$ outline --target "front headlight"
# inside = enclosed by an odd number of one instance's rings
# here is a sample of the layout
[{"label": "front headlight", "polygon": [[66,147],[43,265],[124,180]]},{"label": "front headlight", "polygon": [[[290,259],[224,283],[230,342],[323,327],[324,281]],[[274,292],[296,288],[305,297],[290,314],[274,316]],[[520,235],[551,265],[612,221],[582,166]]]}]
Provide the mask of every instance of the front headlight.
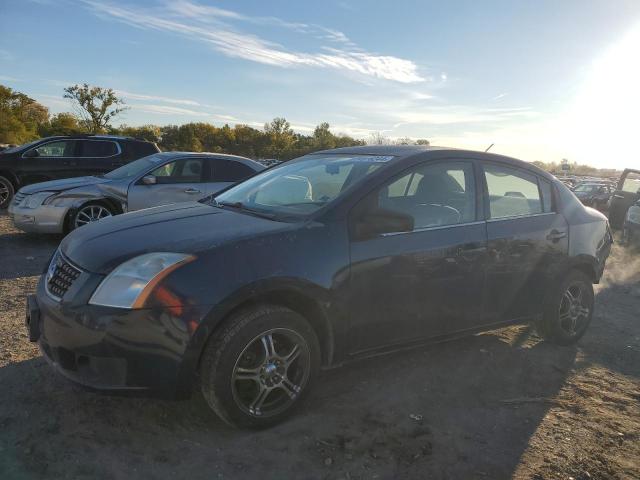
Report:
[{"label": "front headlight", "polygon": [[626,217],[626,221],[633,223],[640,224],[640,206],[636,205],[633,205],[628,209]]},{"label": "front headlight", "polygon": [[50,205],[56,207],[67,207],[72,205],[74,201],[78,201],[78,198],[53,195],[45,200],[43,203],[45,205]]},{"label": "front headlight", "polygon": [[22,205],[26,208],[34,209],[40,206],[44,203],[46,199],[56,194],[56,192],[50,192],[44,191],[46,192],[41,192],[29,195],[24,199]]},{"label": "front headlight", "polygon": [[130,309],[141,308],[157,284],[170,273],[182,265],[195,260],[195,256],[177,253],[160,252],[144,254],[127,261],[115,268],[100,284],[90,299],[88,304]]}]

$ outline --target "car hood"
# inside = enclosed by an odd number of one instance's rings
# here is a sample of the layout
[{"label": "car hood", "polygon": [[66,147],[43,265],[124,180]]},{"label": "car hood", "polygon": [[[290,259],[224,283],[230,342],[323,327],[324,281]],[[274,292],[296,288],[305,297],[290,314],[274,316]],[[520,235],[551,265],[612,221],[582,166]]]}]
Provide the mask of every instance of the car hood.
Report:
[{"label": "car hood", "polygon": [[20,189],[21,192],[27,194],[32,194],[45,191],[58,192],[85,186],[89,186],[109,182],[109,179],[100,178],[93,176],[87,176],[85,177],[79,177],[56,180],[38,183],[26,186]]},{"label": "car hood", "polygon": [[126,260],[145,253],[154,252],[169,252],[197,254],[227,243],[245,238],[292,228],[292,224],[262,218],[195,202],[187,202],[151,208],[103,219],[75,230],[61,242],[61,251],[70,261],[83,269],[97,273],[105,274]]}]

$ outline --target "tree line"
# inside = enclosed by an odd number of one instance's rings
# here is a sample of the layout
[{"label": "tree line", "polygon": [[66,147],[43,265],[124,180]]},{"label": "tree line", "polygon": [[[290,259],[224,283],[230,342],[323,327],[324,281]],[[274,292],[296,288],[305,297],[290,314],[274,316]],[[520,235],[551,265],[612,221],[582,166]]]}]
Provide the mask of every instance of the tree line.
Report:
[{"label": "tree line", "polygon": [[272,158],[287,160],[317,150],[359,145],[365,145],[365,141],[332,132],[328,123],[320,123],[309,136],[294,132],[286,118],[277,117],[260,129],[244,124],[216,126],[206,122],[195,122],[179,125],[112,126],[112,122],[128,108],[113,90],[82,84],[65,88],[63,97],[70,100],[74,111],[50,115],[47,108],[25,94],[0,84],[0,144],[21,144],[35,139],[54,135],[91,134],[108,134],[129,136],[155,142],[164,151],[203,151],[227,153],[256,158]]}]

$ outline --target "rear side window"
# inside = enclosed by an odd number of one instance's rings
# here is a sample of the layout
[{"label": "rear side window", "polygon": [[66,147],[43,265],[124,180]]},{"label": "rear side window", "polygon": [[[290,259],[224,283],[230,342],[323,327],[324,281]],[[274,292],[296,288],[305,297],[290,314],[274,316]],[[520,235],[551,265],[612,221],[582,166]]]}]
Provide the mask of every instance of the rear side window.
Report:
[{"label": "rear side window", "polygon": [[193,183],[201,183],[203,180],[203,159],[180,159],[166,164],[154,170],[151,175],[155,176],[158,184]]},{"label": "rear side window", "polygon": [[255,173],[253,169],[237,161],[221,159],[208,160],[211,166],[213,182],[238,182],[247,178]]},{"label": "rear side window", "polygon": [[92,157],[96,158],[113,156],[119,153],[118,147],[116,143],[112,141],[92,140],[85,140],[81,142],[81,157]]},{"label": "rear side window", "polygon": [[538,178],[534,175],[512,168],[493,165],[484,165],[484,171],[488,190],[490,218],[495,219],[538,214],[543,212],[543,203],[538,185]]}]

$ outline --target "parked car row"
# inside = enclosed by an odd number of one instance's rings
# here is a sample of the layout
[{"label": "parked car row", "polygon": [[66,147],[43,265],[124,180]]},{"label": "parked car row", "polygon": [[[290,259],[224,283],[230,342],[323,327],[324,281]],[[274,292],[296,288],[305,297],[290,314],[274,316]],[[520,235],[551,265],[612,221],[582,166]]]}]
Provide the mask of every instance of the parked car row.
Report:
[{"label": "parked car row", "polygon": [[[320,368],[427,342],[455,337],[511,323],[533,321],[544,338],[566,346],[583,336],[592,318],[594,303],[593,284],[599,282],[613,241],[605,215],[582,205],[560,181],[529,163],[488,153],[414,146],[366,146],[318,152],[267,169],[198,202],[176,203],[105,218],[72,231],[61,243],[33,295],[28,296],[26,321],[30,336],[56,371],[76,382],[98,389],[148,391],[163,395],[188,396],[197,386],[212,409],[229,424],[259,428],[284,420],[308,394]],[[255,172],[259,170],[250,160],[200,154],[154,154],[79,185],[56,182],[26,190],[37,210],[73,208],[75,202],[111,199],[111,205],[126,211],[157,204],[164,187],[181,194],[192,188],[200,189],[198,196],[224,187],[232,177],[216,178],[219,161],[233,162]],[[24,197],[12,209],[15,215],[27,208]],[[174,174],[185,182],[163,183]]]},{"label": "parked car row", "polygon": [[65,233],[74,229],[109,216],[155,206],[201,199],[218,192],[265,169],[263,165],[246,158],[220,154],[203,154],[180,152],[154,153],[134,161],[103,175],[63,179],[30,185],[19,190],[9,208],[9,213],[13,218],[15,226],[27,232],[52,233]]},{"label": "parked car row", "polygon": [[15,193],[24,186],[44,181],[89,175],[105,174],[136,159],[159,152],[158,147],[153,143],[127,137],[92,135],[79,135],[75,136],[59,136],[40,139],[27,144],[6,149],[0,152],[0,208],[5,208],[9,206]]}]

